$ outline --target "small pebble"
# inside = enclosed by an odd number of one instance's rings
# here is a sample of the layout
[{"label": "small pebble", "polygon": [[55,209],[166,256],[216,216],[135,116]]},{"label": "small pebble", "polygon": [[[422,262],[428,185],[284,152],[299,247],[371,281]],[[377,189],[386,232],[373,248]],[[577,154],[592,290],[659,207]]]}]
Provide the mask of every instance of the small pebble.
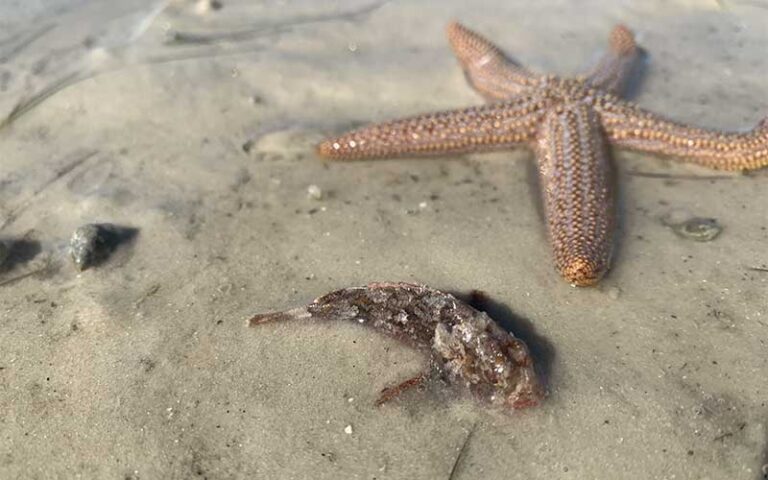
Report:
[{"label": "small pebble", "polygon": [[723,228],[718,223],[716,219],[695,217],[672,226],[675,233],[682,238],[688,239],[699,242],[708,242],[713,240],[721,233]]},{"label": "small pebble", "polygon": [[607,292],[609,298],[613,300],[617,300],[620,296],[621,292],[620,288],[616,287],[610,287]]},{"label": "small pebble", "polygon": [[99,229],[97,225],[90,224],[79,227],[73,234],[70,241],[70,247],[72,258],[77,269],[82,271],[88,268],[93,263],[99,243]]},{"label": "small pebble", "polygon": [[351,425],[347,425],[344,429],[344,432],[349,435],[351,435],[353,432],[353,430]]},{"label": "small pebble", "polygon": [[198,0],[195,5],[195,12],[200,15],[205,14],[211,11],[215,11],[221,9],[223,5],[220,1],[216,0]]},{"label": "small pebble", "polygon": [[323,196],[323,192],[321,188],[318,186],[314,184],[308,186],[307,190],[307,194],[308,198],[315,200],[321,200]]},{"label": "small pebble", "polygon": [[81,271],[101,263],[108,258],[113,251],[121,244],[131,240],[139,231],[134,228],[117,226],[112,224],[86,224],[76,229],[70,240],[70,252],[76,268]]}]

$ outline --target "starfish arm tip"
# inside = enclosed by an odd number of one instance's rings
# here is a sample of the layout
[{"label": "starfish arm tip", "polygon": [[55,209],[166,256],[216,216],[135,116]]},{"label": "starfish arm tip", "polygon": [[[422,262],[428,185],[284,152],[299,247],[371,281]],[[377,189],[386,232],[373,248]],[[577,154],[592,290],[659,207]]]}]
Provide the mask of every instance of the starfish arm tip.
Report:
[{"label": "starfish arm tip", "polygon": [[635,40],[635,36],[632,30],[622,23],[614,25],[610,35],[610,43],[611,49],[620,54],[628,54],[633,52],[638,48]]},{"label": "starfish arm tip", "polygon": [[599,262],[592,258],[577,257],[572,259],[562,266],[561,273],[572,285],[582,287],[594,285],[600,281],[607,270],[607,265]]},{"label": "starfish arm tip", "polygon": [[338,143],[331,139],[322,142],[318,144],[315,148],[315,153],[319,156],[323,158],[339,158],[338,151]]},{"label": "starfish arm tip", "polygon": [[[471,63],[475,60],[496,50],[496,47],[486,39],[459,22],[454,20],[449,22],[446,28],[446,34],[448,41],[455,53],[463,64]],[[495,53],[500,56],[500,51]]]},{"label": "starfish arm tip", "polygon": [[457,34],[458,34],[467,29],[461,23],[456,20],[450,20],[446,26],[445,30],[448,37],[450,38]]}]

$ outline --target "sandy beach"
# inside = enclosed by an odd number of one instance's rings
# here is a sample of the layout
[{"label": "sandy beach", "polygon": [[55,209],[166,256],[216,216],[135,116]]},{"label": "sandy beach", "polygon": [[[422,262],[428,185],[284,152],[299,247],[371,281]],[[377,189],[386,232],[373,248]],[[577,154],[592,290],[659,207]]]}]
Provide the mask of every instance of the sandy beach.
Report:
[{"label": "sandy beach", "polygon": [[[619,196],[619,232],[613,268],[596,288],[572,288],[553,268],[531,152],[525,149],[419,159],[333,162],[317,158],[316,142],[364,123],[483,103],[469,87],[445,40],[445,25],[454,18],[488,36],[531,70],[573,76],[596,63],[616,22],[632,27],[646,54],[630,99],[674,120],[730,131],[747,131],[768,114],[768,9],[762,0],[633,0],[621,2],[517,1],[265,1],[42,0],[0,3],[0,235],[10,254],[0,268],[0,478],[7,479],[500,479],[768,479],[768,172],[722,173],[647,154],[613,151]],[[423,354],[356,324],[298,322],[248,328],[253,314],[296,308],[329,291],[376,281],[416,282],[461,295],[479,289],[490,299],[488,313],[528,342],[550,395],[539,407],[507,413],[437,391],[412,392],[379,408],[373,405],[381,389],[422,370]],[[99,265],[79,272],[70,259],[69,238],[83,224],[103,222],[135,228],[139,233]],[[711,241],[698,242],[677,233],[673,225],[694,217],[714,219],[723,231]]]}]

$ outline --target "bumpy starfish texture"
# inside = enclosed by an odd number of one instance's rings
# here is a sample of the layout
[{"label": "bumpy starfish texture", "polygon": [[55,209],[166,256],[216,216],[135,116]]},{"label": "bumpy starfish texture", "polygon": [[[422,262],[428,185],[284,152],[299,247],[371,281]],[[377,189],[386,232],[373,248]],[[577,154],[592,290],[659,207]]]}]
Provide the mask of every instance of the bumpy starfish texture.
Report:
[{"label": "bumpy starfish texture", "polygon": [[535,75],[512,61],[495,44],[457,23],[451,23],[447,30],[448,38],[471,86],[488,101],[487,105],[418,116],[364,127],[323,142],[317,148],[321,156],[336,159],[357,159],[452,154],[509,148],[528,145],[536,154],[549,234],[557,270],[573,285],[584,286],[597,283],[609,268],[615,222],[615,213],[609,145],[674,157],[683,161],[723,170],[750,170],[768,166],[768,118],[746,133],[727,133],[688,126],[660,117],[619,98],[639,55],[639,49],[630,30],[620,24],[611,33],[607,52],[587,76],[571,79],[548,75]]}]

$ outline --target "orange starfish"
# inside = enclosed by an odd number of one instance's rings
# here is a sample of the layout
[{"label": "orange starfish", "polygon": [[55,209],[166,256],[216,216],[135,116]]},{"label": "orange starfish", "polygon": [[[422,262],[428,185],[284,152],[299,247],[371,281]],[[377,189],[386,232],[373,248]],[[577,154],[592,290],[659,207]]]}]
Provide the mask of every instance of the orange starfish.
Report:
[{"label": "orange starfish", "polygon": [[364,127],[323,142],[317,148],[321,156],[337,159],[354,159],[462,153],[529,145],[536,154],[549,234],[557,269],[572,285],[585,286],[597,283],[609,268],[615,223],[615,207],[608,144],[640,151],[671,156],[715,169],[750,170],[768,166],[768,118],[748,133],[727,133],[688,126],[665,119],[618,98],[640,53],[631,30],[620,24],[611,32],[609,49],[593,71],[584,77],[571,79],[533,74],[513,62],[488,40],[457,23],[451,23],[447,30],[448,37],[471,85],[488,101],[488,105],[424,115]]}]

